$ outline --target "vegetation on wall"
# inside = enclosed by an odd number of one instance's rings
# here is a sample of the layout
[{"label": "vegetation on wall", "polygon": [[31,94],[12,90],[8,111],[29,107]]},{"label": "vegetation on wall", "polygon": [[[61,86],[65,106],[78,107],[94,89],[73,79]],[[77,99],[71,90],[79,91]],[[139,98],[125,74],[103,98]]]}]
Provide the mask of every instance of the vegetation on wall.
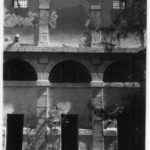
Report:
[{"label": "vegetation on wall", "polygon": [[9,12],[9,10],[7,9],[5,9],[4,25],[4,27],[12,27],[19,26],[17,27],[26,26],[33,26],[33,22],[35,19],[36,16],[37,18],[37,14],[30,11],[29,11],[27,16],[26,17],[13,13]]},{"label": "vegetation on wall", "polygon": [[89,109],[93,111],[95,115],[101,119],[101,121],[104,121],[109,120],[108,123],[109,124],[105,126],[108,126],[113,120],[117,120],[119,116],[120,117],[122,115],[127,115],[128,118],[129,113],[132,108],[131,109],[132,102],[135,98],[136,95],[134,94],[130,94],[132,95],[127,95],[123,97],[122,98],[122,104],[113,104],[109,106],[107,106],[103,108],[97,108],[91,103],[88,104]]},{"label": "vegetation on wall", "polygon": [[[102,33],[102,40],[104,43],[108,43],[112,44],[112,41],[120,41],[120,39],[125,38],[133,34],[138,39],[139,39],[141,46],[145,46],[144,45],[146,25],[146,0],[120,0],[120,5],[122,2],[123,1],[125,5],[125,7],[123,8],[121,7],[117,9],[112,9],[111,15],[112,21],[112,23],[109,27],[107,24],[103,24],[103,22],[102,21],[99,25],[95,24],[99,21],[96,18],[96,22],[91,18],[89,20],[87,24],[85,25],[87,26],[89,30]],[[103,19],[105,20],[105,16]],[[94,16],[95,18],[97,17],[95,16]]]},{"label": "vegetation on wall", "polygon": [[139,38],[139,39],[141,43],[141,46],[144,46],[144,36],[146,28],[146,0],[134,0],[126,2],[126,4],[125,9],[119,10],[120,11],[116,17],[114,17],[113,22],[112,28],[115,30],[117,37],[118,38],[123,37],[127,37],[129,33],[134,34]]}]

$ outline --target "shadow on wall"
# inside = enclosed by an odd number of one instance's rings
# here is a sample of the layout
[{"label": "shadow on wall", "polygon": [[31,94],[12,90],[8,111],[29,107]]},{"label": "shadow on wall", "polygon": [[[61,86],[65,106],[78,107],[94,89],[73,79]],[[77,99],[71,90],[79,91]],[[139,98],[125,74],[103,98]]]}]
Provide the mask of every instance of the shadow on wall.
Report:
[{"label": "shadow on wall", "polygon": [[81,38],[84,30],[85,30],[85,24],[88,17],[89,6],[89,2],[85,0],[52,0],[51,4],[51,8],[57,11],[58,17],[55,29],[51,29],[50,32],[50,39],[53,46],[58,46],[68,45],[78,47],[79,43],[81,42]]},{"label": "shadow on wall", "polygon": [[[90,128],[89,114],[90,114],[88,107],[87,106],[90,99],[91,101],[91,89],[89,88],[66,88],[62,87],[64,88],[52,88],[51,91],[50,98],[53,102],[53,105],[59,107],[59,108],[61,107],[60,111],[65,113],[74,114],[78,114],[79,116],[79,127],[82,128]],[[66,106],[68,110],[63,110],[66,109]],[[62,111],[61,110],[62,108]]]}]

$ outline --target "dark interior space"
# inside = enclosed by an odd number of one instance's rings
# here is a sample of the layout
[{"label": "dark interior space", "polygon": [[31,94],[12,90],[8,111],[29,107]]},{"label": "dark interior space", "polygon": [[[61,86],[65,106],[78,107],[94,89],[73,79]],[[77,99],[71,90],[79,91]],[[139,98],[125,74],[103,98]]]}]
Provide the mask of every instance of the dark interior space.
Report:
[{"label": "dark interior space", "polygon": [[80,63],[69,60],[70,61],[65,61],[58,64],[53,68],[50,74],[49,79],[52,82],[66,82],[75,83],[79,83],[84,82],[82,83],[87,83],[91,81],[91,78],[89,73],[87,69],[81,64]]},{"label": "dark interior space", "polygon": [[70,114],[64,115],[64,113],[61,117],[61,132],[62,130],[61,139],[61,149],[64,150],[78,150],[78,115],[74,114]]},{"label": "dark interior space", "polygon": [[145,97],[142,93],[138,93],[131,99],[129,100],[131,101],[130,106],[126,108],[122,114],[117,118],[118,124],[118,150],[129,150],[133,149],[140,150],[144,150],[145,148]]},{"label": "dark interior space", "polygon": [[109,66],[108,67],[105,71],[104,74],[104,78],[102,79],[106,82],[134,82],[139,80],[139,78],[137,75],[136,77],[137,71],[135,68],[135,65],[133,61],[129,62],[131,61],[126,62],[128,61],[118,61],[120,62],[115,62],[113,63]]},{"label": "dark interior space", "polygon": [[10,60],[4,63],[4,66],[3,79],[7,81],[12,81],[10,80],[15,81],[13,80],[20,81],[35,81],[37,80],[37,76],[35,71],[33,67],[28,63],[22,60],[18,59],[13,59],[11,60]]},{"label": "dark interior space", "polygon": [[8,114],[7,117],[7,137],[6,150],[11,150],[13,149],[20,150],[22,149],[23,133],[23,125],[24,115],[22,114]]}]

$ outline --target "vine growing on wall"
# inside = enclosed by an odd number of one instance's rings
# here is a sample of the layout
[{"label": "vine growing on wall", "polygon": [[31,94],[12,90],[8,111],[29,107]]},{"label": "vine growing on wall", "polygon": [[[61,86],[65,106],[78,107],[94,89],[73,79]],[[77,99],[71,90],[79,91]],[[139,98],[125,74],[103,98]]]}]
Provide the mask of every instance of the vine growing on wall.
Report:
[{"label": "vine growing on wall", "polygon": [[29,26],[33,26],[35,18],[37,17],[37,13],[35,13],[31,11],[29,11],[27,16],[25,17],[22,16],[14,13],[12,13],[7,9],[5,8],[4,23],[4,27],[14,27],[19,26],[17,27]]},{"label": "vine growing on wall", "polygon": [[120,116],[125,115],[126,115],[128,119],[129,115],[128,117],[129,114],[132,106],[131,106],[133,102],[133,101],[135,98],[136,94],[129,94],[121,98],[120,101],[122,101],[122,104],[118,104],[116,103],[106,107],[102,108],[97,108],[90,102],[88,105],[89,109],[92,111],[93,111],[94,114],[102,120],[100,121],[107,121],[107,123],[104,128],[107,128],[111,123],[113,120],[117,120]]},{"label": "vine growing on wall", "polygon": [[56,11],[54,9],[50,14],[49,21],[49,25],[51,29],[55,29],[57,24],[58,15]]},{"label": "vine growing on wall", "polygon": [[[37,13],[30,11],[28,13],[26,17],[22,16],[18,14],[12,13],[7,9],[5,7],[4,23],[4,27],[17,27],[32,26],[36,23],[38,23],[39,20],[38,13]],[[57,24],[58,15],[56,11],[54,10],[50,13],[49,18],[49,22],[48,22],[51,29],[55,29]]]},{"label": "vine growing on wall", "polygon": [[114,17],[113,22],[112,28],[113,28],[116,33],[116,35],[118,38],[119,39],[121,37],[127,37],[129,33],[134,34],[139,37],[141,44],[141,46],[144,46],[144,36],[146,28],[146,0],[131,0],[129,4],[129,2],[126,2],[126,4],[125,9],[120,10],[120,13]]}]

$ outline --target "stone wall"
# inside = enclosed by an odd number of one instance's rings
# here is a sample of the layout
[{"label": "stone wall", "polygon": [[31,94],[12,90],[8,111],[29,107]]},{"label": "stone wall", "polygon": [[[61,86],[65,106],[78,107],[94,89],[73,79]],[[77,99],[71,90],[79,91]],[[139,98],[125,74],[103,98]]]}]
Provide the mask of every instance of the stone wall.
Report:
[{"label": "stone wall", "polygon": [[[50,107],[52,108],[58,104],[63,105],[68,104],[70,108],[68,109],[68,113],[75,114],[79,114],[79,127],[84,128],[88,128],[90,127],[90,123],[89,118],[90,114],[88,108],[88,104],[91,99],[91,92],[90,88],[50,88],[49,91],[49,99]],[[14,110],[13,113],[22,113],[26,115],[24,116],[37,115],[37,107],[46,107],[46,102],[47,96],[42,96],[44,95],[46,91],[46,87],[17,87],[13,86],[13,88],[11,87],[5,87],[4,90],[4,107],[10,106]]]},{"label": "stone wall", "polygon": [[[97,1],[92,1],[89,3],[85,0],[81,1],[77,0],[72,0],[52,1],[53,2],[47,1],[42,1],[42,6],[48,6],[47,3],[50,3],[50,10],[39,19],[40,22],[46,15],[47,19],[47,26],[40,29],[38,24],[39,10],[39,4],[38,0],[29,0],[29,7],[26,9],[13,9],[13,0],[5,0],[5,7],[9,13],[5,12],[5,19],[4,27],[7,21],[7,26],[5,28],[4,36],[7,40],[6,43],[10,44],[13,40],[14,34],[20,34],[20,43],[27,44],[38,44],[38,40],[40,40],[38,33],[39,31],[48,34],[49,40],[46,44],[50,43],[49,44],[50,47],[65,47],[69,46],[74,47],[82,47],[84,37],[84,33],[86,29],[85,25],[88,19],[90,13],[90,9],[89,9],[91,5],[100,5],[101,9],[97,10],[99,15],[100,20],[98,24],[102,24],[102,26],[107,27],[111,25],[112,15],[112,1],[108,0],[102,0],[101,3]],[[112,42],[118,47],[127,48],[136,48],[140,46],[139,39],[134,36],[136,35],[129,35],[129,37],[125,39],[121,39],[119,44],[116,40]],[[36,13],[32,16],[36,16],[33,20],[29,13]],[[97,34],[100,35],[98,42],[102,38],[101,34]],[[95,9],[93,13],[96,19]],[[96,45],[97,48],[102,46]],[[20,26],[21,19],[23,20]],[[8,22],[13,22],[9,24]],[[46,33],[45,29],[47,30]]]},{"label": "stone wall", "polygon": [[[36,118],[41,110],[46,108],[48,100],[48,104],[49,108],[58,107],[67,107],[67,113],[72,113],[79,114],[79,128],[85,128],[94,129],[94,136],[89,138],[86,142],[85,138],[81,146],[86,147],[92,148],[93,150],[98,149],[100,145],[103,150],[106,146],[107,142],[113,145],[114,140],[115,139],[111,138],[105,141],[103,134],[103,126],[102,121],[98,120],[98,117],[93,117],[91,112],[88,107],[88,102],[92,101],[96,107],[100,108],[107,107],[117,104],[122,105],[131,101],[126,96],[137,92],[140,85],[137,83],[103,83],[103,74],[106,68],[114,61],[124,58],[131,58],[120,54],[118,59],[118,55],[114,55],[114,57],[110,57],[102,55],[86,54],[88,55],[83,54],[45,53],[17,53],[5,53],[5,57],[4,62],[15,58],[24,60],[28,63],[33,66],[37,75],[37,81],[4,81],[4,108],[10,113],[25,113],[25,126],[29,123],[34,123],[31,127],[35,128],[37,124]],[[54,67],[58,64],[67,60],[71,60],[77,62],[86,67],[88,71],[91,76],[91,82],[87,83],[79,83],[75,84],[71,83],[51,83],[48,77]],[[114,146],[109,145],[111,146],[107,148],[114,148]],[[89,144],[90,139],[93,142]],[[92,121],[96,123],[92,125]],[[88,143],[86,146],[83,143]]]},{"label": "stone wall", "polygon": [[[71,87],[73,88],[64,87],[62,88],[57,87],[53,88],[49,88],[49,101],[51,105],[52,106],[56,106],[56,105],[61,103],[65,105],[67,102],[69,105],[68,113],[79,114],[79,124],[81,128],[90,128],[90,112],[88,109],[88,104],[89,102],[92,98],[92,90],[91,88],[81,87]],[[26,115],[37,114],[37,106],[41,106],[45,107],[46,105],[46,100],[47,98],[43,96],[46,91],[46,87],[17,87],[13,86],[13,88],[11,87],[7,87],[7,85],[4,89],[4,107],[11,106],[10,107],[14,110],[13,113],[22,113]],[[128,95],[138,92],[138,89],[130,88],[108,88],[104,89],[104,103],[105,107],[108,107],[117,104],[123,105],[129,102]]]}]

